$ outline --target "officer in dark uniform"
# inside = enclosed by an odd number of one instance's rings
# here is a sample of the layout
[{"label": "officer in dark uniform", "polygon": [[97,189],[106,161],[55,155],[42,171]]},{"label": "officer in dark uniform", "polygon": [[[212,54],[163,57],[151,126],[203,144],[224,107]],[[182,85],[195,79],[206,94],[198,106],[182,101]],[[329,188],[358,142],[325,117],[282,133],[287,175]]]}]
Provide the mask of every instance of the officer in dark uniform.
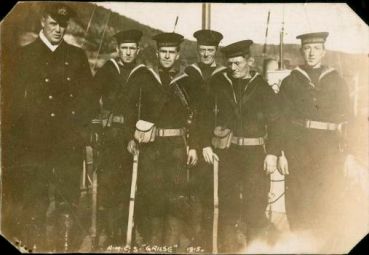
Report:
[{"label": "officer in dark uniform", "polygon": [[322,65],[322,60],[325,54],[325,43],[328,32],[319,32],[300,35],[296,38],[301,39],[301,51],[305,64],[294,69],[289,76],[284,79],[281,85],[280,93],[283,104],[284,114],[287,120],[285,127],[286,131],[285,146],[286,157],[288,161],[288,170],[284,164],[280,169],[283,174],[289,173],[286,177],[286,204],[287,216],[292,230],[312,230],[321,237],[330,235],[321,231],[334,231],[334,226],[339,226],[338,216],[340,211],[338,205],[343,201],[342,194],[343,168],[342,135],[345,129],[345,124],[351,117],[350,105],[347,86],[336,70]]},{"label": "officer in dark uniform", "polygon": [[193,64],[185,68],[185,72],[188,76],[191,83],[195,85],[197,90],[196,95],[196,109],[198,112],[198,128],[201,132],[200,137],[200,148],[202,148],[203,157],[200,157],[198,164],[191,172],[191,182],[193,222],[194,245],[203,247],[209,249],[211,245],[210,241],[211,237],[213,208],[213,174],[212,169],[213,153],[207,131],[213,127],[213,123],[209,123],[209,117],[213,115],[213,112],[206,112],[206,109],[212,109],[204,104],[211,102],[207,99],[210,97],[210,87],[209,82],[212,76],[218,73],[226,70],[226,67],[217,64],[215,61],[218,46],[223,37],[222,33],[212,30],[199,30],[194,33],[194,36],[197,40],[197,51],[199,58],[199,62]]},{"label": "officer in dark uniform", "polygon": [[[140,69],[137,75],[128,81],[133,90],[130,97],[132,107],[137,105],[138,109],[130,117],[129,122],[132,128],[132,136],[135,132],[135,139],[130,142],[128,146],[129,151],[134,153],[138,144],[140,152],[135,215],[135,223],[147,244],[156,245],[183,246],[180,240],[183,235],[184,224],[188,221],[189,208],[186,165],[195,165],[197,161],[195,130],[193,128],[196,117],[193,115],[191,98],[193,91],[190,83],[186,82],[186,75],[181,76],[174,67],[176,61],[179,57],[180,44],[184,37],[176,33],[163,33],[152,37],[157,43],[157,54],[159,64],[157,68]],[[138,133],[144,136],[151,131],[150,138],[156,137],[147,143],[142,142]],[[186,132],[190,133],[186,140]],[[133,130],[136,123],[136,131]],[[188,144],[188,152],[185,151]]]},{"label": "officer in dark uniform", "polygon": [[277,162],[277,157],[280,153],[279,145],[280,141],[277,130],[273,129],[280,120],[280,113],[276,97],[273,91],[258,73],[251,73],[248,65],[249,51],[252,40],[243,40],[226,46],[221,50],[227,59],[228,70],[214,75],[211,80],[211,88],[213,95],[212,105],[215,126],[212,143],[220,160],[219,165],[219,252],[235,252],[257,237],[263,237],[267,222],[265,212],[269,187],[269,179],[268,174],[276,170]]},{"label": "officer in dark uniform", "polygon": [[[23,107],[20,114],[23,121],[17,128],[23,129],[22,139],[24,148],[24,154],[21,160],[23,165],[24,183],[18,185],[24,185],[23,204],[23,223],[25,236],[21,238],[28,247],[48,251],[55,249],[60,250],[68,250],[76,248],[79,228],[78,219],[75,214],[78,205],[79,191],[79,183],[83,160],[83,151],[88,135],[88,124],[96,108],[89,100],[91,96],[91,91],[89,87],[92,78],[90,68],[85,53],[79,48],[66,43],[63,39],[69,20],[74,13],[67,5],[58,3],[50,3],[45,7],[41,20],[42,29],[37,40],[22,48],[20,61],[17,66],[17,84],[21,89],[22,101],[18,102]],[[45,232],[46,212],[55,231],[45,238]],[[50,187],[55,187],[54,192],[48,192]]]},{"label": "officer in dark uniform", "polygon": [[131,174],[132,155],[125,149],[128,143],[124,120],[125,118],[125,113],[130,111],[127,107],[127,98],[128,92],[127,81],[134,73],[145,65],[138,65],[137,58],[140,50],[139,43],[143,32],[133,29],[120,32],[114,35],[117,42],[117,47],[118,57],[109,59],[97,72],[95,76],[95,83],[100,92],[102,104],[102,111],[101,116],[103,120],[103,134],[102,138],[103,146],[101,157],[102,171],[99,176],[99,214],[101,219],[100,224],[100,234],[106,233],[109,239],[107,245],[117,245],[125,240],[126,227],[128,216],[128,210]]}]

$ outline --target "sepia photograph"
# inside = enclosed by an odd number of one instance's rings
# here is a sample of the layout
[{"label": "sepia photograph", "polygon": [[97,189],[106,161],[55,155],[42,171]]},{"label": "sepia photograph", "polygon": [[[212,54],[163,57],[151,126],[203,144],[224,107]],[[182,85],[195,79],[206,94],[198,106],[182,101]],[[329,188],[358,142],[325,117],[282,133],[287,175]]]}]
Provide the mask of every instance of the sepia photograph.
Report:
[{"label": "sepia photograph", "polygon": [[184,254],[348,254],[369,232],[369,130],[368,126],[369,68],[369,27],[347,3],[220,3],[26,1],[16,3],[0,23],[1,163],[0,176],[0,235],[22,253],[97,253]]}]

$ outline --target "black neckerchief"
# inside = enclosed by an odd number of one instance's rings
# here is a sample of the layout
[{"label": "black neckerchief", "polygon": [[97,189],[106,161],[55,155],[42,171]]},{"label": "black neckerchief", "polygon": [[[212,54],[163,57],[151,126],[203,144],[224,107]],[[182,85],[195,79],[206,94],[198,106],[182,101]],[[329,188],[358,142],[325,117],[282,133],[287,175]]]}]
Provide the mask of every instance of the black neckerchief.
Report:
[{"label": "black neckerchief", "polygon": [[322,66],[318,68],[313,68],[306,66],[302,66],[301,68],[307,73],[311,80],[313,84],[317,85],[319,81],[319,78],[323,70]]},{"label": "black neckerchief", "polygon": [[165,88],[169,88],[169,85],[171,81],[176,75],[178,72],[177,70],[173,68],[168,70],[169,69],[159,68],[159,76],[162,83],[164,87]]},{"label": "black neckerchief", "polygon": [[201,70],[203,77],[204,80],[207,81],[216,68],[215,64],[214,66],[210,65],[207,65],[203,63],[199,62],[198,65]]}]

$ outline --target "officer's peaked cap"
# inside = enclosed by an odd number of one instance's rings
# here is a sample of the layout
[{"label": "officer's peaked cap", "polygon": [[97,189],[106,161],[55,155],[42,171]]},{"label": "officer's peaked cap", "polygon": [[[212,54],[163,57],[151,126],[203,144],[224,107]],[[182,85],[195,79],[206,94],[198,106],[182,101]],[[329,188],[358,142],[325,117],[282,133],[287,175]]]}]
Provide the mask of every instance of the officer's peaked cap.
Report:
[{"label": "officer's peaked cap", "polygon": [[220,33],[216,31],[212,30],[208,30],[202,29],[204,30],[199,30],[194,33],[193,36],[197,39],[197,43],[200,45],[214,46],[218,46],[220,42],[223,38],[223,35]]},{"label": "officer's peaked cap", "polygon": [[250,52],[250,46],[252,45],[253,41],[251,40],[242,40],[228,45],[221,49],[221,52],[228,58],[240,56],[247,54]]},{"label": "officer's peaked cap", "polygon": [[43,10],[43,15],[48,15],[59,23],[61,26],[66,27],[70,18],[76,16],[76,13],[67,5],[63,3],[48,3]]}]

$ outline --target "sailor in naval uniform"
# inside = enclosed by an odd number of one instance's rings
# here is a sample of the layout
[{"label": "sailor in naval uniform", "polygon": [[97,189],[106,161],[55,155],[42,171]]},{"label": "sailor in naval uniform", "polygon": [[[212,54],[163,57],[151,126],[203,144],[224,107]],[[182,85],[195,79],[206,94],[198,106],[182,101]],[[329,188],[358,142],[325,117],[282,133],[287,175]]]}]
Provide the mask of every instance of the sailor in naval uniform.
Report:
[{"label": "sailor in naval uniform", "polygon": [[197,142],[195,126],[196,118],[193,114],[193,91],[191,83],[187,83],[187,75],[179,73],[175,68],[175,64],[179,57],[180,45],[184,37],[176,33],[163,33],[152,37],[157,43],[158,68],[141,68],[136,76],[129,80],[129,86],[133,88],[130,97],[130,105],[137,108],[131,114],[128,121],[131,128],[131,140],[128,146],[129,151],[134,153],[138,146],[140,155],[139,162],[135,216],[135,225],[143,236],[145,243],[152,245],[164,245],[184,247],[185,243],[181,240],[185,233],[184,228],[188,221],[190,209],[188,191],[187,168],[197,163]]},{"label": "sailor in naval uniform", "polygon": [[256,238],[265,237],[267,222],[265,211],[270,183],[268,175],[277,169],[277,157],[280,153],[280,132],[278,123],[281,117],[276,95],[264,79],[257,73],[251,71],[248,62],[252,40],[243,40],[221,48],[227,60],[227,71],[214,75],[210,81],[212,100],[213,118],[214,126],[208,131],[213,133],[212,145],[219,158],[219,251],[224,252],[237,252],[250,242]]},{"label": "sailor in naval uniform", "polygon": [[195,85],[196,91],[196,108],[198,119],[198,128],[200,132],[200,147],[203,157],[199,157],[199,161],[197,166],[191,170],[191,187],[193,208],[192,229],[194,246],[200,246],[210,250],[211,244],[211,238],[213,207],[213,174],[212,170],[213,156],[213,151],[210,142],[208,130],[212,128],[214,123],[210,123],[214,112],[206,110],[211,108],[205,105],[210,102],[210,86],[209,82],[212,76],[227,69],[225,67],[216,63],[216,55],[218,50],[218,46],[223,37],[222,33],[212,30],[199,30],[194,33],[194,36],[197,40],[197,50],[199,61],[185,68],[185,72],[188,76],[191,83]]},{"label": "sailor in naval uniform", "polygon": [[286,176],[286,204],[287,216],[292,230],[298,231],[303,230],[311,230],[320,237],[335,235],[334,230],[340,221],[338,216],[340,212],[339,206],[342,200],[343,180],[343,156],[347,154],[342,143],[347,124],[351,117],[350,101],[347,86],[336,70],[322,64],[325,53],[325,42],[328,36],[327,31],[300,35],[296,37],[301,40],[301,52],[304,59],[304,65],[296,67],[289,76],[284,79],[281,85],[280,95],[286,120],[284,146],[288,165],[281,166],[281,172],[285,174],[289,172]]},{"label": "sailor in naval uniform", "polygon": [[101,100],[102,104],[102,110],[100,114],[103,121],[97,124],[102,126],[101,142],[102,142],[100,174],[98,176],[99,189],[98,191],[99,225],[98,229],[99,235],[107,235],[108,239],[104,246],[122,244],[125,238],[127,222],[131,177],[132,155],[125,149],[128,142],[126,125],[125,121],[126,113],[135,109],[128,109],[127,104],[129,89],[127,82],[129,78],[133,77],[138,70],[145,66],[136,62],[140,51],[140,47],[139,43],[142,36],[142,32],[138,30],[132,29],[118,32],[114,36],[117,43],[117,57],[109,59],[97,72],[94,79],[99,96],[96,100]]}]

